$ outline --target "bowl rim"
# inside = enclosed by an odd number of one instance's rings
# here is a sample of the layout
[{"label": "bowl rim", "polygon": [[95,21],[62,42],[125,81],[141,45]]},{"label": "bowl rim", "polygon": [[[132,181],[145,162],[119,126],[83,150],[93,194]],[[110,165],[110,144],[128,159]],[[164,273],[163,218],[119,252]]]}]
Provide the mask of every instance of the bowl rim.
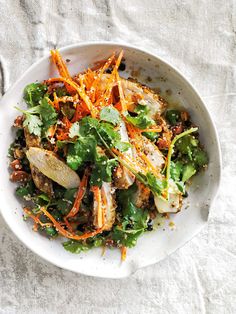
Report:
[{"label": "bowl rim", "polygon": [[[136,47],[138,46],[132,44],[128,44],[124,42],[108,41],[102,41],[96,40],[94,41],[85,41],[65,46],[57,49],[61,52],[66,52],[72,49],[76,48],[98,46],[113,46],[122,48],[126,48],[135,50],[153,58],[161,62],[175,72],[194,93],[197,97],[201,106],[203,106],[205,112],[208,116],[213,132],[215,139],[215,144],[218,157],[218,172],[216,177],[216,181],[214,185],[214,193],[211,199],[209,206],[209,211],[210,211],[219,191],[221,181],[222,173],[222,157],[219,138],[214,121],[205,103],[196,89],[191,82],[178,68],[174,66],[168,61],[159,56],[155,53],[142,48]],[[102,275],[95,275],[85,271],[76,270],[72,269],[65,264],[62,265],[60,262],[53,261],[45,255],[40,254],[35,247],[25,242],[23,238],[17,233],[8,221],[6,216],[5,216],[4,212],[0,207],[0,212],[6,224],[16,237],[29,249],[38,256],[44,260],[60,268],[71,271],[78,274],[89,276],[104,278],[124,278],[129,276],[136,272],[139,269],[149,266],[153,265],[159,262],[160,260],[150,262],[140,266],[118,277],[114,277]],[[38,60],[31,65],[15,82],[6,92],[1,98],[0,103],[4,102],[4,99],[8,97],[23,78],[43,61],[49,58],[50,53],[48,52]],[[182,247],[192,239],[200,230],[199,230],[193,234],[192,237],[182,244],[177,247],[174,251],[169,254],[166,254],[162,259],[172,254]]]}]

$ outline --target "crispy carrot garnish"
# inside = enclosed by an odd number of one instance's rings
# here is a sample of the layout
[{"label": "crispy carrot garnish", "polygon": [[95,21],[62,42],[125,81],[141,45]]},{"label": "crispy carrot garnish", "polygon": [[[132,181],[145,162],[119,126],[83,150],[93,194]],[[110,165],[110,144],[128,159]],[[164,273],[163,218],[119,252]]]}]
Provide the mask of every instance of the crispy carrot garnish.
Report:
[{"label": "crispy carrot garnish", "polygon": [[55,109],[59,111],[59,102],[56,92],[53,93],[54,98],[53,105]]},{"label": "crispy carrot garnish", "polygon": [[68,214],[67,214],[66,218],[69,218],[75,216],[78,212],[79,211],[81,202],[85,194],[88,181],[89,171],[89,170],[90,169],[86,168],[82,179],[80,183],[78,191],[72,208]]},{"label": "crispy carrot garnish", "polygon": [[[53,63],[55,64],[61,77],[68,78],[66,79],[71,79],[71,77],[67,67],[60,54],[58,50],[51,50],[51,54]],[[65,84],[66,89],[71,93],[74,92],[74,88],[67,84]]]},{"label": "crispy carrot garnish", "polygon": [[92,117],[96,117],[97,113],[97,110],[93,105],[90,99],[86,93],[83,87],[80,86],[75,82],[70,79],[69,79],[61,77],[59,78],[53,78],[46,80],[46,83],[58,82],[62,82],[66,83],[75,89],[75,90],[79,95],[86,105]]},{"label": "crispy carrot garnish", "polygon": [[123,246],[120,248],[121,252],[121,260],[124,261],[125,261],[127,254],[127,247]]},{"label": "crispy carrot garnish", "polygon": [[91,189],[94,195],[94,203],[96,204],[97,208],[97,226],[100,227],[103,225],[104,225],[104,217],[102,201],[101,189],[97,186],[92,186]]},{"label": "crispy carrot garnish", "polygon": [[26,208],[23,208],[24,211],[27,215],[28,216],[32,219],[34,220],[35,224],[38,224],[43,227],[50,227],[54,225],[51,223],[42,223],[39,218],[39,217],[34,215],[29,209],[25,207]]},{"label": "crispy carrot garnish", "polygon": [[64,229],[60,223],[43,207],[41,207],[41,211],[51,220],[54,226],[61,235],[67,238],[75,240],[84,240],[88,238],[92,237],[102,232],[104,227],[104,226],[96,230],[91,232],[87,232],[81,235],[77,235]]}]

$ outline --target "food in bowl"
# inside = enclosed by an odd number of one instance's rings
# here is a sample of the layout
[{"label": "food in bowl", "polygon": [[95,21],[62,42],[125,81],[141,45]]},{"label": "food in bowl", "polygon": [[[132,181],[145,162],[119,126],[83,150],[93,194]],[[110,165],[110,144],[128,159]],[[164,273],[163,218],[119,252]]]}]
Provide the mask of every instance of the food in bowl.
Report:
[{"label": "food in bowl", "polygon": [[29,109],[25,110],[17,108],[22,114],[15,119],[16,137],[9,150],[11,172],[10,179],[18,184],[15,194],[23,199],[24,219],[31,218],[34,222],[33,229],[52,239],[61,236],[68,239],[62,244],[67,251],[78,253],[97,247],[119,247],[124,261],[127,248],[135,246],[138,238],[145,232],[153,231],[153,223],[158,215],[166,215],[170,213],[178,213],[181,209],[182,199],[187,196],[187,188],[192,177],[207,166],[208,158],[198,138],[198,127],[194,125],[188,112],[174,108],[154,91],[134,80],[122,78],[120,74],[125,65],[122,61],[123,51],[117,56],[113,55],[106,60],[99,62],[93,69],[89,69],[72,77],[58,51],[51,51],[52,61],[57,67],[60,76],[56,78],[49,78],[42,82],[35,82],[26,86],[23,92],[23,97]]}]

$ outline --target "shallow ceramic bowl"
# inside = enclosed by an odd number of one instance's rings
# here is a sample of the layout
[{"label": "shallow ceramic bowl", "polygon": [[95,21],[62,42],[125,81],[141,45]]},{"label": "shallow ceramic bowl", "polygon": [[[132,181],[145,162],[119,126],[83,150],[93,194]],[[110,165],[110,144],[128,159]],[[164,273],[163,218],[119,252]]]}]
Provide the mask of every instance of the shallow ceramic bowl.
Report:
[{"label": "shallow ceramic bowl", "polygon": [[136,247],[128,250],[126,262],[121,263],[119,250],[115,249],[106,251],[105,255],[101,257],[101,249],[95,249],[79,255],[69,253],[63,249],[60,240],[50,241],[32,230],[32,222],[24,222],[22,218],[22,209],[18,199],[14,195],[15,185],[9,181],[7,152],[9,145],[13,140],[12,124],[18,113],[13,106],[25,106],[22,100],[22,90],[29,83],[46,79],[53,76],[58,76],[57,72],[51,62],[48,54],[32,66],[25,73],[3,97],[0,104],[0,136],[1,148],[0,152],[1,162],[0,188],[1,210],[3,217],[16,236],[30,249],[44,259],[62,268],[87,275],[111,278],[118,278],[125,277],[133,273],[139,268],[156,263],[169,255],[196,235],[207,222],[209,210],[216,195],[220,179],[221,160],[218,139],[214,125],[205,105],[192,85],[174,68],[156,56],[132,46],[106,42],[100,43],[93,42],[70,46],[60,49],[63,59],[70,59],[68,66],[71,74],[75,74],[93,65],[96,61],[106,58],[116,51],[124,50],[126,69],[120,74],[124,77],[133,76],[143,83],[160,90],[162,96],[171,102],[185,108],[190,114],[195,124],[199,126],[200,138],[209,156],[209,168],[195,177],[189,191],[189,195],[180,213],[170,216],[176,227],[172,231],[167,222],[165,227],[152,232],[148,232],[139,239]]}]

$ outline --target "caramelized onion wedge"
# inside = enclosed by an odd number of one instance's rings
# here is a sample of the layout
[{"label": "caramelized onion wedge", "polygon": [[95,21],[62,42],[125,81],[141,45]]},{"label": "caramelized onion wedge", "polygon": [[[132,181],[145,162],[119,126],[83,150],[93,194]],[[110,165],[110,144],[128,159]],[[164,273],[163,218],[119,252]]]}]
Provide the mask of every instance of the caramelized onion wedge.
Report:
[{"label": "caramelized onion wedge", "polygon": [[80,179],[76,172],[74,171],[62,161],[53,153],[44,149],[36,147],[30,147],[26,153],[26,155],[31,165],[35,166],[36,168],[46,176],[59,184],[67,189],[79,187]]}]

